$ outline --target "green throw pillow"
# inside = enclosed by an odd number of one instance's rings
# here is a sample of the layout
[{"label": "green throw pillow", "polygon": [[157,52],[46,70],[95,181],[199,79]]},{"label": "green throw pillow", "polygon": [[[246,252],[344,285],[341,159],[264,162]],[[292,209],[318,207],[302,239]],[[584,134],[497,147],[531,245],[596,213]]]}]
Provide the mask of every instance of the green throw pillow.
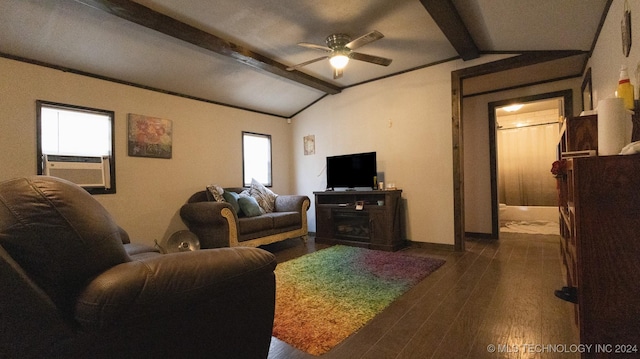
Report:
[{"label": "green throw pillow", "polygon": [[224,200],[230,204],[233,208],[236,213],[236,214],[240,214],[240,206],[238,202],[239,197],[240,197],[238,193],[230,191],[224,190],[223,194]]},{"label": "green throw pillow", "polygon": [[252,217],[261,215],[262,213],[259,205],[255,198],[248,196],[239,196],[238,203],[242,212],[244,213],[246,217]]}]

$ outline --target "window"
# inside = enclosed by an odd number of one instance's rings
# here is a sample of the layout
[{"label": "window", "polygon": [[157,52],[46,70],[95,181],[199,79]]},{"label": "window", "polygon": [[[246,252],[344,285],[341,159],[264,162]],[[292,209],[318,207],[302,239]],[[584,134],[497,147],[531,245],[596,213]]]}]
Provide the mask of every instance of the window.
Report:
[{"label": "window", "polygon": [[267,135],[247,132],[242,132],[243,144],[243,186],[250,186],[253,177],[259,182],[266,186],[272,186],[271,155],[271,136]]},{"label": "window", "polygon": [[[109,193],[115,193],[115,169],[114,146],[114,112],[63,104],[41,101],[37,101],[37,174],[48,174],[46,165],[48,157],[50,162],[66,163],[63,167],[59,167],[55,175],[79,184],[92,194]],[[94,181],[96,173],[99,179]],[[92,183],[103,183],[98,185]]]}]

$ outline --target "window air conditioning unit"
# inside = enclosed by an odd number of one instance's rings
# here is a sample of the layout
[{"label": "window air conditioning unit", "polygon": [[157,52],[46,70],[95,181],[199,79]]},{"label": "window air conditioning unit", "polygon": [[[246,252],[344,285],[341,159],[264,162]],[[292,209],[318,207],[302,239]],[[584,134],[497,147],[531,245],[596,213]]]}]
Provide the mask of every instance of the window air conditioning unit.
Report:
[{"label": "window air conditioning unit", "polygon": [[110,188],[110,171],[108,157],[101,157],[52,155],[45,155],[45,175],[52,176],[64,179],[83,187],[89,187]]}]

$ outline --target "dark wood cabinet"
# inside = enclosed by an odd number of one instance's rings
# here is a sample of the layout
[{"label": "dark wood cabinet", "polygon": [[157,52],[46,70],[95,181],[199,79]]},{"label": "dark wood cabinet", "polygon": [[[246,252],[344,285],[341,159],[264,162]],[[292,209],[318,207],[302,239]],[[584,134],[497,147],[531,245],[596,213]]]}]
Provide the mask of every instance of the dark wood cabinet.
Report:
[{"label": "dark wood cabinet", "polygon": [[[566,159],[566,176],[559,177],[559,200],[561,248],[567,271],[567,284],[578,292],[574,319],[579,328],[581,344],[601,344],[622,345],[636,345],[633,357],[640,356],[640,155],[623,156],[600,156]],[[613,353],[597,352],[583,353],[583,358],[610,357]]]},{"label": "dark wood cabinet", "polygon": [[[314,192],[315,198],[316,224],[316,241],[323,243],[337,243],[390,251],[394,251],[404,246],[406,241],[403,237],[403,207],[401,195],[402,190],[380,190],[376,191],[336,191]],[[359,202],[362,208],[357,207]]]},{"label": "dark wood cabinet", "polygon": [[592,350],[581,354],[583,358],[602,358],[621,355],[621,357],[640,357],[640,270],[640,155],[596,156],[598,143],[597,119],[595,115],[567,119],[563,125],[558,146],[559,158],[566,159],[566,174],[558,176],[558,196],[560,220],[561,251],[566,268],[567,287],[575,296],[575,322],[578,327],[581,343],[606,345],[599,351]]},{"label": "dark wood cabinet", "polygon": [[[597,115],[584,116],[569,118],[564,121],[560,133],[561,133],[558,145],[558,158],[571,157],[578,152],[578,155],[596,155],[598,148]],[[594,152],[589,153],[590,150]]]}]

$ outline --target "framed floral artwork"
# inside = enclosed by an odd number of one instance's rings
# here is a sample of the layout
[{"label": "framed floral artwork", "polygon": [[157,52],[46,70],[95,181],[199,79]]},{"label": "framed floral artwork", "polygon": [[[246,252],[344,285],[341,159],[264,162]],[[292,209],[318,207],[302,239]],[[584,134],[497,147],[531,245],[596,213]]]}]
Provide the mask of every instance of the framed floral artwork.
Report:
[{"label": "framed floral artwork", "polygon": [[129,156],[142,157],[161,158],[168,159],[172,158],[172,121],[170,120],[135,114],[128,114],[128,152]]}]

